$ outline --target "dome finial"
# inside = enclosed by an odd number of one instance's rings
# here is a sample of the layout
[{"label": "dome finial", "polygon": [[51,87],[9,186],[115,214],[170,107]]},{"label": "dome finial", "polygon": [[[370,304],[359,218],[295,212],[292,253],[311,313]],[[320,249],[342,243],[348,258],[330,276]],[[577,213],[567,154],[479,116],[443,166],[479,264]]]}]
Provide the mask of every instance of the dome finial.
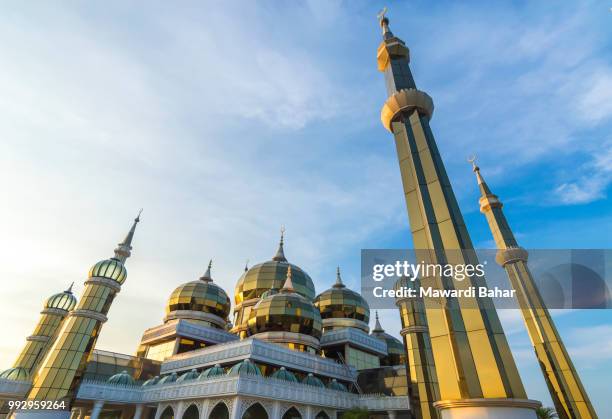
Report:
[{"label": "dome finial", "polygon": [[384,333],[385,331],[382,327],[380,323],[379,318],[378,311],[376,311],[375,314],[375,326],[373,330],[371,331],[374,333]]},{"label": "dome finial", "polygon": [[285,282],[282,289],[280,290],[283,292],[295,292],[292,281],[292,277],[291,266],[289,266],[287,270],[287,274]]},{"label": "dome finial", "polygon": [[246,271],[244,272],[248,271],[249,267],[248,268],[249,260],[248,258],[245,263],[244,271]]},{"label": "dome finial", "polygon": [[132,248],[131,244],[134,236],[136,226],[139,221],[140,223],[140,217],[143,209],[140,209],[128,233],[125,238],[118,246],[115,250],[115,258],[124,263],[129,256],[130,258]]},{"label": "dome finial", "polygon": [[202,277],[200,277],[200,280],[202,280],[206,282],[211,282],[212,280],[211,272],[212,264],[212,259],[210,259],[207,269]]},{"label": "dome finial", "polygon": [[388,12],[388,8],[385,6],[377,15],[378,20],[381,27],[383,31],[383,38],[386,39],[392,37],[393,35],[390,30],[388,24],[389,26],[389,20],[386,16],[387,12]]},{"label": "dome finial", "polygon": [[340,269],[338,265],[337,270],[336,281],[334,285],[333,284],[333,288],[345,288],[345,286],[342,281],[340,271]]},{"label": "dome finial", "polygon": [[74,282],[72,282],[69,287],[65,292],[65,293],[72,294],[72,290],[74,285]]},{"label": "dome finial", "polygon": [[272,260],[282,262],[286,262],[287,260],[284,254],[284,238],[285,228],[283,225],[281,228],[281,233],[279,245],[276,255],[274,256]]}]

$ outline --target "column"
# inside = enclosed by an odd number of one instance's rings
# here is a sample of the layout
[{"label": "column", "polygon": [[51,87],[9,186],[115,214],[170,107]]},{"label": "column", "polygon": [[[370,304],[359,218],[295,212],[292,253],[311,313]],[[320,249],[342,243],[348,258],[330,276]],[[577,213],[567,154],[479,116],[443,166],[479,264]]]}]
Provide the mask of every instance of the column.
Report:
[{"label": "column", "polygon": [[95,401],[91,415],[90,419],[98,419],[104,405],[104,401]]}]

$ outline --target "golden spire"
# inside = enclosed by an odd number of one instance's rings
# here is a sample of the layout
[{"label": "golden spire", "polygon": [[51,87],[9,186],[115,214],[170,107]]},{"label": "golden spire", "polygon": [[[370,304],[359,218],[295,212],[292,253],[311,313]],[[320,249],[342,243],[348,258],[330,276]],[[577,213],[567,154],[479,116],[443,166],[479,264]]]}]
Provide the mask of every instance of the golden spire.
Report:
[{"label": "golden spire", "polygon": [[473,156],[467,159],[472,165],[472,169],[473,171],[476,175],[479,188],[483,197],[491,195],[493,195],[491,191],[485,181],[480,172],[480,168],[476,165],[476,156]]},{"label": "golden spire", "polygon": [[125,238],[122,242],[118,244],[118,247],[114,250],[115,254],[115,258],[124,263],[129,256],[130,258],[132,247],[131,245],[135,231],[135,229],[137,224],[140,220],[140,216],[142,212],[141,208],[137,216],[134,220],[133,224]]},{"label": "golden spire", "polygon": [[393,37],[393,35],[389,28],[389,19],[385,16],[388,11],[387,7],[385,6],[377,15],[378,20],[380,25],[382,29],[383,37],[385,39],[392,37]]},{"label": "golden spire", "polygon": [[288,266],[286,279],[282,289],[281,288],[281,292],[295,292],[292,281],[292,277],[291,266]]},{"label": "golden spire", "polygon": [[283,225],[281,228],[281,235],[278,249],[275,256],[274,256],[272,260],[282,262],[287,262],[287,260],[284,254],[284,238],[285,228]]}]

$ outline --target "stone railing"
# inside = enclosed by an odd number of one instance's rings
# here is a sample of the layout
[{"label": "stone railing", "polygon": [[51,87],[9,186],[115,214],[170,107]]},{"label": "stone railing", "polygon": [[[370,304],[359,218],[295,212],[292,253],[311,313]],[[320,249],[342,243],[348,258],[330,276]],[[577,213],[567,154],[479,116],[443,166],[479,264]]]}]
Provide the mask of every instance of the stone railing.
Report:
[{"label": "stone railing", "polygon": [[336,409],[349,409],[355,407],[364,407],[370,410],[408,410],[409,402],[407,397],[393,397],[377,395],[360,395],[281,380],[270,377],[251,375],[213,377],[202,380],[195,380],[178,383],[171,383],[144,387],[119,385],[102,382],[84,381],[79,388],[77,399],[82,400],[100,400],[128,404],[153,403],[236,395],[320,406]]},{"label": "stone railing", "polygon": [[335,378],[347,381],[354,381],[356,377],[356,369],[313,354],[291,350],[280,345],[267,342],[257,339],[250,338],[236,342],[221,344],[173,356],[164,361],[161,368],[161,373],[165,374],[173,372],[179,373],[194,368],[204,368],[219,363],[238,362],[247,358],[257,362],[294,368],[322,376]]},{"label": "stone railing", "polygon": [[334,330],[324,333],[321,339],[321,346],[343,343],[348,343],[382,355],[387,355],[387,346],[385,341],[369,335],[361,330],[353,328],[344,328],[342,329]]},{"label": "stone railing", "polygon": [[0,377],[0,397],[5,398],[12,398],[19,399],[24,398],[27,393],[31,387],[31,383],[28,381],[22,381],[8,380]]},{"label": "stone railing", "polygon": [[147,329],[143,335],[142,340],[143,343],[150,342],[164,336],[176,334],[183,336],[187,336],[196,339],[208,342],[221,343],[229,342],[238,340],[239,338],[235,335],[226,331],[207,326],[194,324],[184,320],[177,320],[179,321],[167,325],[163,325]]}]

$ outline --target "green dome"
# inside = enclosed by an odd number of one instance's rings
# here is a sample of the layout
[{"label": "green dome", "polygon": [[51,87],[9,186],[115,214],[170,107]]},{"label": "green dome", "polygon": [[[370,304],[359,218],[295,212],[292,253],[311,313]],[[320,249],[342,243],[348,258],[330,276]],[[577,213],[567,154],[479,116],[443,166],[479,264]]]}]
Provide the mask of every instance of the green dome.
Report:
[{"label": "green dome", "polygon": [[216,365],[212,367],[205,370],[200,374],[199,379],[203,379],[210,378],[216,376],[220,376],[225,374],[225,373],[224,369],[219,365],[221,364],[216,364]]},{"label": "green dome", "polygon": [[368,304],[360,294],[347,288],[341,281],[339,270],[338,270],[336,282],[333,287],[319,294],[314,300],[314,305],[319,309],[322,319],[335,318],[346,318],[358,320],[367,324],[369,321],[370,312]]},{"label": "green dome", "polygon": [[303,384],[305,384],[317,387],[325,387],[324,383],[317,377],[315,376],[311,373],[309,373],[302,381]]},{"label": "green dome", "polygon": [[164,384],[173,383],[177,381],[178,377],[176,372],[173,372],[172,374],[164,376],[159,380],[158,384]]},{"label": "green dome", "polygon": [[14,367],[4,371],[0,373],[0,377],[7,380],[18,381],[29,381],[29,374],[28,370],[22,367]]},{"label": "green dome", "polygon": [[249,375],[262,375],[258,367],[248,359],[246,359],[231,367],[227,374],[230,375],[240,375],[244,374]]},{"label": "green dome", "polygon": [[211,281],[197,280],[182,284],[174,290],[169,299],[166,308],[166,314],[170,313],[174,311],[183,310],[204,312],[212,314],[226,320],[230,312],[231,303],[229,298],[223,289]]},{"label": "green dome", "polygon": [[249,335],[254,335],[258,333],[274,331],[281,331],[305,334],[319,339],[321,335],[322,323],[320,314],[317,308],[308,300],[301,295],[295,292],[286,292],[282,291],[260,300],[253,308],[247,323]]},{"label": "green dome", "polygon": [[199,377],[199,372],[195,369],[193,369],[188,372],[183,374],[178,378],[176,382],[181,382],[198,379],[197,378]]},{"label": "green dome", "polygon": [[278,289],[282,288],[286,278],[288,266],[291,266],[295,291],[309,300],[313,299],[315,295],[315,290],[313,282],[309,275],[297,266],[286,261],[272,260],[259,264],[255,265],[246,271],[239,279],[235,289],[235,300],[236,304],[240,304],[244,301],[256,298],[261,298],[263,293],[274,288]]},{"label": "green dome", "polygon": [[271,377],[282,380],[293,382],[298,382],[298,381],[295,375],[291,372],[286,370],[285,367],[281,367],[280,369],[274,372],[271,376]]},{"label": "green dome", "polygon": [[71,288],[63,292],[55,294],[48,298],[45,304],[45,308],[56,309],[70,311],[74,309],[77,303],[77,299],[73,294],[71,290],[72,286]]},{"label": "green dome", "polygon": [[335,379],[334,379],[329,383],[328,388],[333,390],[345,392],[348,392],[348,390],[344,384],[340,383]]},{"label": "green dome", "polygon": [[160,377],[158,376],[156,376],[152,378],[145,381],[142,385],[144,387],[151,386],[156,384],[160,381]]},{"label": "green dome", "polygon": [[126,372],[125,370],[120,373],[114,375],[110,377],[107,381],[107,382],[111,384],[126,385],[135,385],[135,381],[131,375]]},{"label": "green dome", "polygon": [[96,277],[100,277],[110,279],[122,284],[125,282],[127,275],[127,271],[125,267],[119,260],[115,258],[104,260],[97,263],[90,269],[89,274],[89,278]]}]

